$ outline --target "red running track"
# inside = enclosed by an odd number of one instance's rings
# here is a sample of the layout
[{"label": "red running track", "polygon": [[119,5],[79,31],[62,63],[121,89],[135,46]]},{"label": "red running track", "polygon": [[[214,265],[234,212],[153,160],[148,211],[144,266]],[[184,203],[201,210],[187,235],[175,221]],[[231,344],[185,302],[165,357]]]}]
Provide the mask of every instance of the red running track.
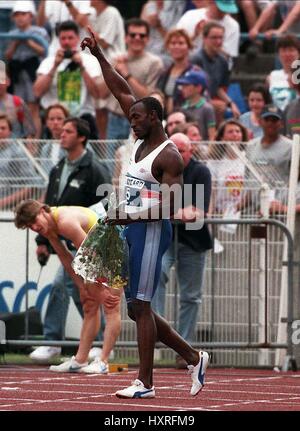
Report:
[{"label": "red running track", "polygon": [[194,411],[300,411],[300,372],[293,372],[279,373],[269,370],[219,369],[214,368],[208,369],[205,387],[196,397],[191,397],[189,393],[191,382],[190,377],[185,370],[165,369],[155,369],[154,376],[156,391],[156,399],[129,400],[119,399],[114,396],[115,390],[128,386],[136,377],[136,370],[106,375],[96,375],[57,373],[50,372],[46,366],[14,366],[2,365],[0,369],[0,411],[130,411],[154,411],[159,412]]}]

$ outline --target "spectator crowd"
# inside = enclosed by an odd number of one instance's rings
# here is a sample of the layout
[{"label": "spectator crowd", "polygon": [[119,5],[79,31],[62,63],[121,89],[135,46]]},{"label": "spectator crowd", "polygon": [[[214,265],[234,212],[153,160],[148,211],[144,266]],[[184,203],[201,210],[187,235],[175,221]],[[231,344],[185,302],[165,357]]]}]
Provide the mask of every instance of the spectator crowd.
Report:
[{"label": "spectator crowd", "polygon": [[[198,177],[210,184],[210,174],[213,187],[210,202],[205,201],[204,214],[224,214],[229,211],[239,213],[249,202],[241,191],[248,174],[241,157],[245,157],[251,163],[275,168],[279,178],[287,187],[290,167],[293,134],[300,132],[300,83],[295,79],[300,50],[300,1],[260,0],[146,0],[139,15],[126,20],[122,17],[115,2],[107,0],[17,0],[0,3],[0,27],[9,35],[1,46],[0,57],[6,64],[5,78],[0,84],[0,162],[3,167],[0,176],[10,177],[9,170],[31,177],[30,166],[19,168],[1,160],[16,157],[19,151],[11,138],[48,139],[39,150],[41,160],[49,159],[50,163],[41,166],[50,178],[50,186],[58,166],[65,182],[51,199],[47,194],[45,202],[56,205],[63,203],[63,188],[70,185],[68,181],[68,169],[73,172],[74,165],[67,167],[69,149],[60,143],[66,141],[64,123],[70,117],[84,119],[88,127],[90,140],[99,141],[87,147],[88,157],[101,153],[104,159],[115,159],[115,164],[109,165],[106,174],[112,177],[113,186],[118,190],[120,173],[124,172],[134,136],[129,123],[118,102],[110,92],[103,78],[101,69],[94,56],[80,48],[80,43],[86,34],[86,27],[90,26],[107,58],[128,83],[137,99],[149,96],[155,97],[163,104],[165,130],[168,137],[174,136],[188,156],[186,167],[194,158],[203,163],[197,167]],[[233,80],[241,52],[251,61],[272,50],[274,64],[261,82],[251,82],[246,93],[238,79]],[[205,248],[184,242],[178,245],[204,269],[206,250],[212,247],[208,232],[204,231],[198,238],[205,238]],[[164,288],[174,257],[171,248],[165,258],[157,308],[163,314],[165,293]],[[193,323],[201,301],[202,277],[201,271],[194,295],[196,307],[192,312],[183,304],[182,313],[189,312]],[[179,273],[183,301],[190,301],[186,297],[191,269]],[[192,343],[194,335],[185,314],[181,320],[181,334]],[[11,208],[29,193],[15,193],[2,204]],[[121,147],[115,147],[113,143],[104,147],[102,140],[129,140]],[[283,204],[276,200],[270,208],[274,212],[287,211]],[[71,199],[70,203],[83,205],[82,201]]]},{"label": "spectator crowd", "polygon": [[[158,88],[165,98],[165,116],[177,111],[186,115],[188,122],[198,123],[201,140],[214,140],[217,129],[224,119],[233,117],[247,128],[250,140],[262,134],[259,118],[260,112],[266,104],[272,103],[282,111],[284,132],[290,137],[292,132],[291,123],[295,122],[295,108],[291,110],[290,103],[297,99],[297,84],[292,80],[293,65],[299,56],[299,42],[297,36],[297,24],[300,13],[300,2],[258,0],[254,1],[224,0],[181,0],[174,2],[167,0],[144,1],[139,16],[125,20],[117,8],[118,2],[106,0],[77,1],[59,0],[16,0],[0,4],[0,19],[7,34],[0,53],[1,58],[6,64],[7,80],[0,86],[0,112],[7,115],[13,126],[12,137],[43,138],[47,130],[47,110],[51,105],[60,104],[73,116],[78,116],[88,121],[91,132],[91,139],[127,139],[130,135],[130,126],[104,82],[99,66],[94,58],[79,48],[80,42],[85,35],[87,25],[91,27],[106,56],[128,82],[137,98],[145,97]],[[268,73],[264,82],[260,82],[244,94],[241,84],[239,88],[243,103],[232,90],[232,78],[241,52],[251,55],[258,55],[264,52],[265,42],[272,40],[274,47],[274,68]],[[247,42],[241,37],[241,29],[245,31]]]}]

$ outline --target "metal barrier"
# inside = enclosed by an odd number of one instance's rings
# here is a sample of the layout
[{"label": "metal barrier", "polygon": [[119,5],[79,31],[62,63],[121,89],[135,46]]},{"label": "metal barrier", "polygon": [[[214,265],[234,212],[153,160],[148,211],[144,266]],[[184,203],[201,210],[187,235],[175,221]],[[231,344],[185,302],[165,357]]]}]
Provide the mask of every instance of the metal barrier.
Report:
[{"label": "metal barrier", "polygon": [[[282,222],[272,219],[247,219],[237,220],[207,219],[206,223],[211,225],[214,235],[218,225],[235,224],[242,230],[242,236],[239,232],[234,235],[224,234],[221,243],[226,246],[221,256],[211,252],[207,264],[205,274],[203,301],[200,310],[200,318],[197,324],[197,340],[196,347],[204,347],[218,351],[213,358],[214,363],[220,365],[266,366],[277,365],[286,370],[291,363],[295,369],[296,363],[293,353],[292,337],[293,308],[293,239],[290,231]],[[279,304],[284,283],[288,285],[286,290],[288,307],[285,319],[286,329],[286,341],[278,341],[277,333],[279,317]],[[167,318],[176,328],[178,312],[178,295],[175,281],[167,290],[168,303]],[[287,257],[285,262],[282,261],[284,254],[284,245],[273,232],[274,228],[279,229],[287,243]],[[272,350],[284,349],[284,357],[279,364]],[[246,238],[246,233],[241,229],[249,227]],[[169,276],[171,281],[177,278]],[[176,258],[174,270],[176,272]]]},{"label": "metal barrier", "polygon": [[[280,221],[273,219],[243,219],[239,220],[207,219],[206,223],[214,228],[218,225],[231,224],[245,225],[250,227],[248,242],[246,246],[248,250],[248,266],[241,269],[248,274],[247,285],[247,299],[243,293],[244,285],[240,287],[239,297],[234,298],[237,304],[231,303],[230,307],[224,299],[219,297],[216,275],[217,270],[214,264],[214,252],[211,253],[211,268],[207,267],[205,276],[210,276],[210,287],[206,285],[201,315],[201,320],[197,325],[201,331],[209,331],[209,337],[203,338],[195,343],[194,346],[217,350],[226,349],[237,351],[250,349],[260,351],[270,349],[286,349],[286,354],[281,368],[286,371],[291,366],[295,368],[295,360],[293,352],[292,335],[293,311],[293,238],[287,227]],[[275,305],[269,290],[269,274],[272,269],[267,265],[269,248],[267,228],[274,227],[279,229],[287,240],[287,260],[284,264],[287,268],[288,297],[286,342],[279,343],[271,339],[269,325],[273,326],[278,319],[276,310],[269,311]],[[243,301],[242,313],[239,317],[239,331],[235,333],[238,339],[228,341],[224,340],[218,341],[217,328],[216,308],[224,317],[233,310],[238,314],[239,301]],[[125,301],[123,301],[122,310],[122,331],[115,347],[120,349],[120,354],[128,357],[129,353],[133,357],[137,356],[136,347],[135,323],[128,320]],[[21,340],[6,339],[7,346],[30,346],[45,345],[78,346],[78,341],[43,341],[35,339],[29,339],[28,330],[28,314],[25,312],[25,339]],[[257,272],[257,269],[253,270],[253,261],[257,256],[253,257],[253,252],[256,253],[258,246],[265,257],[265,269],[263,275],[264,283],[263,287],[264,291],[263,297],[256,299],[259,288],[253,280],[253,272]],[[176,327],[178,299],[177,294],[172,291],[168,298],[173,298],[173,302],[176,306],[171,307],[174,319],[170,316],[168,320]],[[25,257],[26,267],[26,282],[29,282],[29,236],[27,230],[26,237],[26,253]],[[255,305],[257,301],[264,311],[263,326],[258,321],[257,309]],[[28,311],[28,289],[25,293],[25,310]],[[263,250],[260,244],[253,244],[253,239],[259,242],[264,241]],[[12,218],[0,219],[0,222],[11,222]],[[221,360],[214,360],[215,365],[224,365]],[[101,346],[101,342],[94,342],[94,346]],[[224,311],[220,310],[220,303],[223,303]],[[247,302],[247,313],[243,312],[245,306]],[[163,348],[162,343],[157,346]],[[247,326],[246,336],[244,330]]]},{"label": "metal barrier", "polygon": [[[292,237],[294,232],[295,201],[298,173],[299,151],[299,136],[294,136],[293,150],[289,184],[286,178],[282,178],[272,164],[266,164],[264,160],[257,162],[252,156],[251,145],[226,142],[206,143],[194,143],[194,156],[203,160],[212,172],[213,180],[212,218],[205,222],[211,224],[213,233],[225,247],[225,251],[220,254],[210,253],[205,274],[203,302],[197,327],[197,346],[206,346],[218,351],[214,358],[215,363],[222,365],[268,365],[279,360],[272,359],[273,348],[278,352],[288,348],[289,354],[291,349],[286,338],[287,329],[282,317],[286,318],[285,303],[290,289],[285,272],[291,267],[282,265],[282,261],[292,262],[288,254],[290,247],[286,232]],[[45,179],[48,172],[57,162],[59,153],[58,143],[54,141],[16,140],[15,144],[22,150],[22,161],[30,164],[32,172],[36,172],[38,176],[38,184],[32,183],[32,194],[40,197],[46,188]],[[89,146],[103,165],[108,166],[113,178],[113,182],[116,187],[133,144],[129,141],[90,141]],[[136,351],[128,350],[135,346],[136,332],[134,322],[128,320],[125,303],[122,308],[122,330],[117,346],[122,347],[122,355],[137,355]],[[220,219],[221,215],[231,218],[222,207],[225,200],[240,198],[250,192],[253,197],[252,203],[243,212],[240,219]],[[258,207],[267,219],[268,215],[268,206],[262,204],[271,188],[276,194],[276,198],[289,209],[286,214],[277,215],[278,220],[264,220],[258,213]],[[169,307],[167,318],[176,327],[178,302],[174,283],[168,286]],[[266,238],[251,238],[247,229],[256,229],[263,224],[271,231]],[[19,170],[14,170],[9,180],[18,187],[28,185],[28,176],[19,179]],[[232,170],[235,176],[229,183],[222,183],[222,172]],[[224,232],[220,225],[238,225],[238,230],[234,235]],[[18,344],[40,345],[40,341],[31,340],[9,340]],[[233,304],[243,320],[231,320],[232,309],[229,304]],[[32,249],[29,260],[36,273],[39,269]],[[268,287],[268,276],[273,290],[267,297],[267,306],[262,299]],[[6,196],[8,192],[6,177],[0,187],[0,195]],[[207,150],[211,143],[214,156],[209,159]],[[234,355],[225,349],[233,349],[235,353],[242,349],[243,353]],[[161,349],[163,356],[170,358],[171,353]],[[36,286],[34,282],[29,281],[30,289],[34,290]],[[79,343],[65,341],[66,345],[76,345]],[[266,316],[269,315],[269,327],[267,331]],[[19,252],[16,262],[23,258]],[[246,315],[250,315],[250,321],[245,320]],[[26,280],[33,278],[26,273]],[[58,345],[56,341],[47,344]],[[55,150],[52,154],[48,149]],[[4,208],[9,210],[12,206]]]},{"label": "metal barrier", "polygon": [[[273,35],[269,38],[266,37],[264,33],[258,33],[258,34],[255,39],[258,40],[270,40],[272,41],[277,40],[279,36],[275,35]],[[240,40],[243,41],[251,40],[251,39],[248,32],[241,32],[240,36]],[[299,40],[300,38],[300,34],[298,33],[293,33]]]},{"label": "metal barrier", "polygon": [[[273,219],[264,219],[258,220],[248,219],[236,220],[226,220],[226,224],[249,225],[250,227],[248,246],[248,278],[247,283],[248,291],[247,306],[248,304],[247,341],[243,342],[218,342],[204,343],[207,347],[212,348],[225,347],[262,349],[283,348],[287,349],[287,354],[282,365],[282,370],[287,370],[290,364],[295,368],[295,361],[293,353],[292,334],[293,312],[293,264],[294,244],[292,235],[288,228],[280,221]],[[269,316],[269,303],[271,295],[269,291],[269,281],[268,250],[269,246],[268,241],[268,227],[278,227],[287,241],[287,261],[282,264],[287,266],[287,302],[288,306],[286,324],[287,322],[286,342],[282,343],[271,341],[270,336],[269,326],[272,321],[272,316]],[[263,325],[258,328],[258,338],[262,340],[255,343],[254,339],[253,326],[259,322],[254,322],[252,311],[252,306],[254,295],[254,289],[262,289],[263,291],[261,296],[263,312]],[[264,262],[263,274],[261,274],[263,282],[263,286],[256,286],[252,276],[253,270],[252,266],[253,260],[253,240],[256,239],[259,243],[260,252],[263,256]],[[212,310],[211,335],[213,340],[214,334],[214,325],[215,321],[214,314],[214,299],[215,287],[213,282],[211,286],[212,296]],[[224,219],[212,219],[205,222],[212,225],[224,225]],[[212,271],[214,271],[213,264]]]}]

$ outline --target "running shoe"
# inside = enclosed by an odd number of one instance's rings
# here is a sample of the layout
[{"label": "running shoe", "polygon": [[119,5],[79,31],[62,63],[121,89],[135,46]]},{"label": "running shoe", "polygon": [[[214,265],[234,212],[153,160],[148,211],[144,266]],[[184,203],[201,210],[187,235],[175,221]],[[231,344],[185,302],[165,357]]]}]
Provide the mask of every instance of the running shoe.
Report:
[{"label": "running shoe", "polygon": [[88,365],[88,362],[82,363],[80,363],[75,360],[75,356],[71,356],[73,357],[71,359],[66,361],[59,365],[54,365],[50,366],[49,370],[55,372],[66,372],[73,373],[82,372],[82,368]]},{"label": "running shoe", "polygon": [[200,351],[199,354],[199,361],[197,365],[196,366],[190,365],[187,366],[189,374],[191,374],[192,381],[192,385],[190,393],[193,396],[197,395],[202,389],[204,386],[206,368],[207,368],[209,361],[209,355],[208,353],[204,351]]},{"label": "running shoe", "polygon": [[92,347],[94,348],[91,348],[88,355],[88,359],[92,361],[101,356],[102,352],[102,349],[97,347]]},{"label": "running shoe", "polygon": [[[94,348],[91,348],[88,355],[88,359],[92,361],[96,359],[96,358],[100,358],[102,353],[102,349],[97,347],[92,347]],[[112,349],[109,355],[109,359],[114,359],[114,352]]]},{"label": "running shoe", "polygon": [[145,387],[143,383],[138,379],[137,379],[131,383],[133,384],[127,388],[120,390],[115,393],[116,396],[120,398],[154,398],[155,396],[155,392],[154,385],[151,389],[145,388]]},{"label": "running shoe", "polygon": [[39,362],[46,362],[51,359],[61,354],[61,350],[63,350],[59,347],[49,346],[40,346],[35,349],[29,356],[32,360]]},{"label": "running shoe", "polygon": [[100,360],[100,358],[96,358],[95,360],[88,365],[82,368],[81,371],[81,372],[85,373],[102,374],[107,374],[109,370],[108,363],[105,362]]}]

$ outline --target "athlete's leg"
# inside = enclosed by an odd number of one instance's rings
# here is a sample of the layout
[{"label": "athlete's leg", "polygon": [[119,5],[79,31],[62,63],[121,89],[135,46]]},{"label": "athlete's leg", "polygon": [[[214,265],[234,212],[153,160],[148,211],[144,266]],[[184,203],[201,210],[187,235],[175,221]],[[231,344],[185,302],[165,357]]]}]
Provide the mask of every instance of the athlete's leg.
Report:
[{"label": "athlete's leg", "polygon": [[153,363],[153,358],[155,343],[157,339],[157,334],[155,320],[151,308],[151,303],[134,299],[131,304],[136,323],[137,331],[137,339],[140,363],[138,379],[141,380],[146,388],[151,388],[153,385],[152,377]]},{"label": "athlete's leg", "polygon": [[108,363],[109,356],[114,347],[117,339],[120,333],[121,327],[121,315],[120,308],[121,300],[115,307],[111,308],[107,307],[104,303],[104,311],[106,319],[106,324],[104,334],[104,338],[101,356],[101,360]]},{"label": "athlete's leg", "polygon": [[131,307],[136,323],[137,331],[137,336],[140,364],[138,379],[143,383],[146,388],[151,388],[153,384],[152,380],[154,348],[157,337],[157,332],[155,320],[151,308],[151,301],[160,276],[162,255],[170,245],[171,239],[171,225],[165,221],[155,223],[137,223],[129,226],[126,235],[130,250],[129,256]]},{"label": "athlete's leg", "polygon": [[199,352],[195,349],[188,343],[171,327],[167,321],[158,314],[152,311],[156,326],[157,330],[157,338],[158,340],[174,350],[178,354],[185,359],[188,364],[195,365],[199,362]]},{"label": "athlete's leg", "polygon": [[86,362],[88,358],[88,354],[94,340],[99,330],[100,324],[100,317],[101,289],[97,286],[93,284],[85,284],[85,290],[80,290],[80,295],[83,307],[84,315],[80,336],[80,341],[78,350],[76,354],[75,358],[77,362],[82,363]]}]

